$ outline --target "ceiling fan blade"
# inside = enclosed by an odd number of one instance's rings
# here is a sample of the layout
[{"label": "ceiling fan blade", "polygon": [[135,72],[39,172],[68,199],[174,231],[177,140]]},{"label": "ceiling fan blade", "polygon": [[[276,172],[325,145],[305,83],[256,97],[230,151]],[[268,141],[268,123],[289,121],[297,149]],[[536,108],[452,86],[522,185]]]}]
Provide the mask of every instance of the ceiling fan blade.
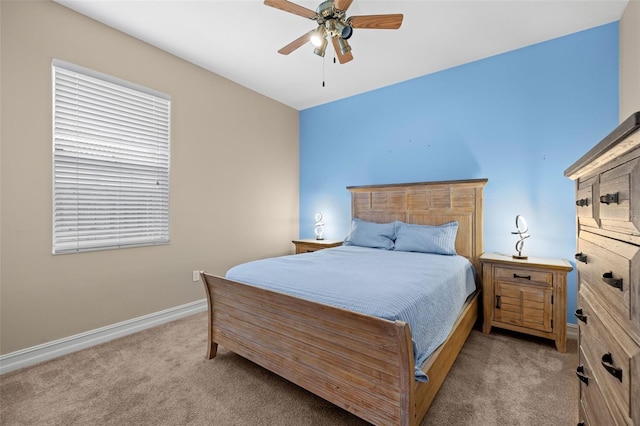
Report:
[{"label": "ceiling fan blade", "polygon": [[310,35],[316,30],[312,30],[282,48],[277,52],[281,54],[287,55],[305,44],[310,41]]},{"label": "ceiling fan blade", "polygon": [[353,56],[351,52],[347,52],[346,54],[342,54],[337,40],[337,37],[333,37],[331,38],[334,49],[340,63],[341,64],[343,64],[352,60]]},{"label": "ceiling fan blade", "polygon": [[334,9],[342,11],[346,11],[350,6],[353,1],[354,0],[335,0],[334,3]]},{"label": "ceiling fan blade", "polygon": [[399,29],[403,20],[403,14],[388,14],[386,15],[376,15],[354,16],[349,18],[348,20],[353,28],[372,29]]},{"label": "ceiling fan blade", "polygon": [[316,12],[286,0],[265,0],[264,3],[266,5],[272,7],[294,14],[311,19],[314,19],[316,16]]}]

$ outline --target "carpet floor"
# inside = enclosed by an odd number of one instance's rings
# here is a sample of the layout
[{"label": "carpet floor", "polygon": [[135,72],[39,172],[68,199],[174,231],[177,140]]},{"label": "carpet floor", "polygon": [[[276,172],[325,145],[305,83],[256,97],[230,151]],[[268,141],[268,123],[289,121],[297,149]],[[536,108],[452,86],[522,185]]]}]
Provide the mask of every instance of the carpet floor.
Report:
[{"label": "carpet floor", "polygon": [[[268,371],[220,347],[216,359],[205,360],[207,328],[204,312],[27,368],[0,376],[0,425],[203,425],[352,426],[369,424]],[[578,386],[574,373],[577,363],[576,341],[569,340],[567,354],[558,353],[551,342],[497,330],[487,336],[474,329],[420,426],[449,425],[573,425],[577,424]]]}]

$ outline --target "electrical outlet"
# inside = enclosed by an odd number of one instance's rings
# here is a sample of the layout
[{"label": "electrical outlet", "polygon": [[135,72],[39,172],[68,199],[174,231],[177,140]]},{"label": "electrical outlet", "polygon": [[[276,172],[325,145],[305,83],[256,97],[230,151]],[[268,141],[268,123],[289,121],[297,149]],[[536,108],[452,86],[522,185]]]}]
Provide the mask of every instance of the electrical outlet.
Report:
[{"label": "electrical outlet", "polygon": [[200,271],[196,270],[195,269],[192,273],[192,278],[193,282],[196,282],[200,280]]}]

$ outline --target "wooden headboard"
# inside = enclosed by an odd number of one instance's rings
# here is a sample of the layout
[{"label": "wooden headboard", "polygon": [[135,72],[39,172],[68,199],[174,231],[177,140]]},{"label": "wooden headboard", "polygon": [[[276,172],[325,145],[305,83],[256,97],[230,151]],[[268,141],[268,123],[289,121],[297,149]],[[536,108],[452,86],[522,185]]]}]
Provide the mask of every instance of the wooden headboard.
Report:
[{"label": "wooden headboard", "polygon": [[458,254],[467,257],[478,271],[480,266],[478,258],[483,253],[483,191],[488,179],[474,179],[472,180],[442,181],[416,183],[346,187],[351,193],[352,217],[372,222],[383,223],[397,220],[412,224],[439,225],[452,221],[459,223],[455,247]]}]

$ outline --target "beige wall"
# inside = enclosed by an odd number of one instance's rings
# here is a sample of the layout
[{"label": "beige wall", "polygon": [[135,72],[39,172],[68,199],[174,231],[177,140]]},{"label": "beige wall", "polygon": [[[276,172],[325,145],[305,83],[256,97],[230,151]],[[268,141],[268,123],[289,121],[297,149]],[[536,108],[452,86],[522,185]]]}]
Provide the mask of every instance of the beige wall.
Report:
[{"label": "beige wall", "polygon": [[630,0],[624,12],[620,22],[620,121],[623,121],[635,112],[640,111],[640,0]]},{"label": "beige wall", "polygon": [[[221,275],[231,266],[246,260],[292,252],[291,239],[298,236],[299,171],[297,111],[193,65],[50,1],[0,2],[1,32],[1,118],[0,127],[1,191],[0,354],[4,354],[201,299],[205,296],[200,283],[191,282],[192,270],[202,269]],[[171,245],[52,256],[51,58],[58,58],[167,93],[172,96],[171,183]]]}]

